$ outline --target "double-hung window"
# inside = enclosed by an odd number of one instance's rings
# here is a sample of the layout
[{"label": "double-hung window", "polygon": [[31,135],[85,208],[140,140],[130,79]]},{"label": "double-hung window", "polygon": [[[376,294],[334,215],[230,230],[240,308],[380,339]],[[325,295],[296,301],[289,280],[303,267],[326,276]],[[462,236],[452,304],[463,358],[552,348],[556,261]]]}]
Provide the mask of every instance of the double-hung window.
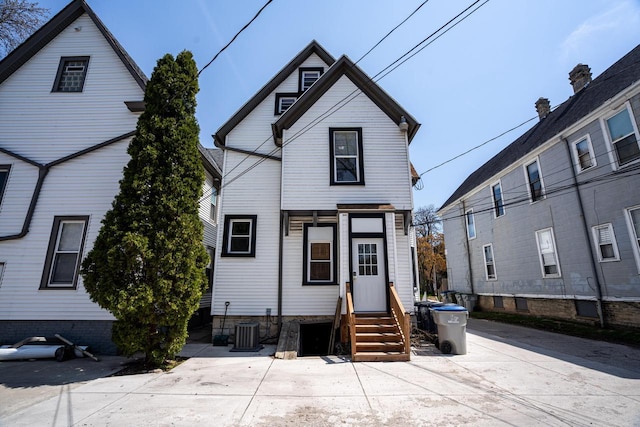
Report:
[{"label": "double-hung window", "polygon": [[331,185],[348,184],[359,185],[364,184],[362,128],[330,128]]},{"label": "double-hung window", "polygon": [[87,216],[71,216],[67,217],[57,216],[54,220],[51,234],[40,289],[63,288],[72,289],[77,286],[77,281],[89,217]]},{"label": "double-hung window", "polygon": [[576,161],[576,166],[578,173],[586,170],[596,166],[596,160],[593,149],[591,141],[588,135],[583,138],[573,143],[573,150]]},{"label": "double-hung window", "polygon": [[60,63],[52,91],[55,92],[82,92],[88,67],[89,59],[88,55],[81,57],[62,57]]},{"label": "double-hung window", "polygon": [[502,183],[498,182],[491,187],[492,191],[492,195],[494,208],[494,213],[495,217],[499,217],[505,214],[503,199],[503,197],[501,188],[501,184]]},{"label": "double-hung window", "polygon": [[211,186],[210,212],[210,220],[215,223],[217,218],[217,206],[218,192],[216,188]]},{"label": "double-hung window", "polygon": [[223,240],[223,246],[221,256],[236,257],[255,257],[256,237],[256,228],[257,216],[253,215],[226,215],[225,218]]},{"label": "double-hung window", "polygon": [[279,115],[285,112],[297,99],[298,93],[277,93],[276,96],[275,111],[275,115]]},{"label": "double-hung window", "polygon": [[552,227],[545,229],[536,231],[536,238],[543,277],[547,278],[560,277],[560,271],[557,254],[553,231]]},{"label": "double-hung window", "polygon": [[304,224],[303,273],[303,284],[308,285],[324,285],[337,284],[336,275],[337,268],[336,261],[337,257],[336,238],[336,224],[318,224],[315,226],[308,224]]},{"label": "double-hung window", "polygon": [[322,67],[315,67],[311,68],[299,68],[299,92],[301,93],[307,90],[313,83],[319,79],[322,74],[324,70]]},{"label": "double-hung window", "polygon": [[617,159],[618,165],[621,166],[640,159],[640,147],[638,139],[638,133],[629,108],[625,108],[609,118],[605,120],[606,124],[607,135],[612,146],[612,150],[615,154]]},{"label": "double-hung window", "polygon": [[469,210],[465,212],[465,217],[467,233],[467,236],[469,240],[474,239],[476,236],[475,220],[473,210]]},{"label": "double-hung window", "polygon": [[10,166],[8,165],[0,165],[0,206],[2,202],[5,189],[8,179],[10,170]]},{"label": "double-hung window", "polygon": [[534,161],[525,165],[525,170],[529,193],[530,198],[532,203],[538,201],[544,197],[544,188],[542,178],[538,164],[538,160],[534,160]]},{"label": "double-hung window", "polygon": [[626,212],[627,215],[626,218],[628,224],[630,236],[632,242],[633,250],[639,273],[640,271],[640,206],[635,206],[637,207],[627,209]]},{"label": "double-hung window", "polygon": [[497,277],[496,274],[494,261],[492,244],[488,244],[483,246],[484,259],[485,265],[486,280],[496,280]]},{"label": "double-hung window", "polygon": [[598,250],[598,257],[600,262],[617,261],[620,259],[612,224],[609,223],[592,227],[592,231],[595,243]]}]

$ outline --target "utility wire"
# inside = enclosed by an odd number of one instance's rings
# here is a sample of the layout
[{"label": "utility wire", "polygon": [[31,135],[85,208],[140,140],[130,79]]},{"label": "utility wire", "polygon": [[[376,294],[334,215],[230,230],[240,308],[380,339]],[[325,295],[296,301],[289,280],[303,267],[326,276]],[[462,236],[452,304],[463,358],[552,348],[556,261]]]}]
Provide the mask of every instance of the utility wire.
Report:
[{"label": "utility wire", "polygon": [[[376,82],[396,69],[427,46],[424,47],[409,57],[401,60],[413,51],[421,44],[435,36],[440,31],[472,8],[476,4],[481,0],[477,0],[437,30],[433,32],[424,40],[394,61],[393,63],[386,67],[369,80]],[[276,152],[290,143],[305,133],[310,129],[314,127],[323,120],[336,112],[358,96],[362,92],[358,89],[355,90],[339,101],[317,118],[312,121],[300,131],[287,140],[281,147],[274,148],[270,153]],[[225,183],[225,186],[230,184],[250,171],[266,160],[266,158],[261,158],[252,165]],[[474,13],[481,7],[490,1],[486,0],[479,6],[470,12],[451,27],[454,27]],[[375,78],[387,70],[392,66],[402,60],[402,61],[389,71],[378,79]],[[261,146],[272,137],[270,137],[259,146]],[[360,92],[350,99],[349,98],[357,92]],[[338,107],[341,102],[345,103]]]},{"label": "utility wire", "polygon": [[199,77],[201,73],[213,63],[221,53],[225,51],[236,39],[246,28],[250,25],[273,0],[268,0],[260,9],[251,20],[244,25],[233,37],[224,47],[217,52],[214,56],[198,73],[196,77]]}]

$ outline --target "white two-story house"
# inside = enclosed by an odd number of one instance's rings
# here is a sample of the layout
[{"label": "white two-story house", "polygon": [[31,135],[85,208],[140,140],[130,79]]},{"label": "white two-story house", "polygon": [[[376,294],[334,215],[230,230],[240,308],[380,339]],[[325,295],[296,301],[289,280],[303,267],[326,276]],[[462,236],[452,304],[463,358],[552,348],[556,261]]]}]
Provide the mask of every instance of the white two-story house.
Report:
[{"label": "white two-story house", "polygon": [[[111,339],[112,315],[91,301],[83,286],[79,272],[81,261],[91,248],[101,226],[101,221],[118,191],[123,168],[128,161],[127,147],[134,134],[139,114],[144,109],[143,100],[147,78],[87,4],[81,0],[74,0],[33,35],[0,62],[0,343],[10,344],[31,336],[52,336],[57,333],[80,344],[88,345],[99,353],[112,353],[116,351]],[[201,147],[200,151],[206,171],[203,202],[200,211],[205,227],[205,244],[213,257],[216,235],[215,206],[217,198],[214,189],[221,175],[220,166],[214,160],[215,154]],[[210,301],[203,301],[202,306],[210,306]]]},{"label": "white two-story house", "polygon": [[[408,147],[420,125],[346,56],[336,60],[314,41],[295,57],[214,134],[215,144],[225,151],[224,163],[213,301],[214,333],[218,333],[227,302],[227,325],[231,333],[238,322],[259,321],[261,338],[276,336],[283,325],[291,321],[300,322],[300,346],[329,337],[333,319],[342,315],[339,341],[350,342],[354,360],[408,359],[408,310],[413,308],[415,280],[411,222],[413,180]],[[366,328],[355,323],[373,323],[372,330],[395,330],[397,337],[386,342],[367,343]],[[318,322],[330,322],[326,331],[309,326]]]}]

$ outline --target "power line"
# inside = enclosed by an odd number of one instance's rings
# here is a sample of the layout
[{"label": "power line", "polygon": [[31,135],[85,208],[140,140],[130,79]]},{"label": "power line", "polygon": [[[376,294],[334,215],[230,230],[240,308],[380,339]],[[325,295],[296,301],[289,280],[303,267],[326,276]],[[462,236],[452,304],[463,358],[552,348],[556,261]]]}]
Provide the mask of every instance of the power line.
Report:
[{"label": "power line", "polygon": [[220,49],[208,63],[198,72],[196,77],[199,77],[201,73],[213,63],[221,53],[227,49],[246,28],[250,25],[273,0],[268,0],[259,10],[252,19],[243,26],[224,47]]},{"label": "power line", "polygon": [[[375,82],[389,74],[425,48],[429,43],[410,56],[402,60],[419,46],[433,37],[444,28],[468,11],[475,5],[481,1],[477,0],[454,17],[419,43],[371,78],[369,80]],[[337,102],[317,118],[313,120],[306,126],[296,134],[295,134],[279,147],[274,148],[270,153],[274,153],[294,141],[323,120],[336,112],[358,96],[362,92],[358,89],[355,90]],[[267,159],[261,158],[253,164],[230,180],[225,183],[222,187],[230,184],[252,170]],[[474,13],[481,7],[486,4],[490,0],[485,0],[482,4],[470,12],[444,32],[433,40],[434,41]],[[399,61],[401,62],[376,80],[377,77]],[[259,146],[263,146],[270,137]],[[345,103],[336,108],[341,102]],[[353,94],[357,94],[349,99]],[[247,159],[249,154],[243,161]]]}]

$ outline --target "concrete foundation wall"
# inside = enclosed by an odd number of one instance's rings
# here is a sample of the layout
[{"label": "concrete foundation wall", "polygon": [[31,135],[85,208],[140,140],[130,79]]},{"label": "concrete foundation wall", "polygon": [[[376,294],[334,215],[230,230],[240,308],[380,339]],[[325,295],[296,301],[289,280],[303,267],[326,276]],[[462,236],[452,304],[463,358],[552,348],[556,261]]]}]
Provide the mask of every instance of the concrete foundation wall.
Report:
[{"label": "concrete foundation wall", "polygon": [[[235,335],[235,325],[241,323],[258,322],[260,326],[259,329],[260,340],[264,340],[268,338],[276,338],[278,331],[277,316],[272,316],[268,318],[265,316],[227,316],[222,330],[223,316],[214,316],[212,324],[212,337],[216,335],[229,335],[229,343],[233,343]],[[292,321],[296,321],[300,323],[308,323],[333,322],[333,316],[283,316],[282,321],[284,323]]]},{"label": "concrete foundation wall", "polygon": [[[549,299],[527,298],[517,298],[520,300],[526,300],[526,309],[522,309],[522,302],[519,310],[516,304],[516,297],[510,296],[502,296],[503,308],[498,308],[494,307],[494,296],[479,296],[477,308],[482,311],[515,313],[534,316],[576,321],[587,323],[599,323],[598,318],[579,316],[576,310],[575,301],[571,299]],[[610,326],[624,327],[625,326],[640,328],[640,302],[612,301],[603,301],[603,310],[606,324]]]}]

